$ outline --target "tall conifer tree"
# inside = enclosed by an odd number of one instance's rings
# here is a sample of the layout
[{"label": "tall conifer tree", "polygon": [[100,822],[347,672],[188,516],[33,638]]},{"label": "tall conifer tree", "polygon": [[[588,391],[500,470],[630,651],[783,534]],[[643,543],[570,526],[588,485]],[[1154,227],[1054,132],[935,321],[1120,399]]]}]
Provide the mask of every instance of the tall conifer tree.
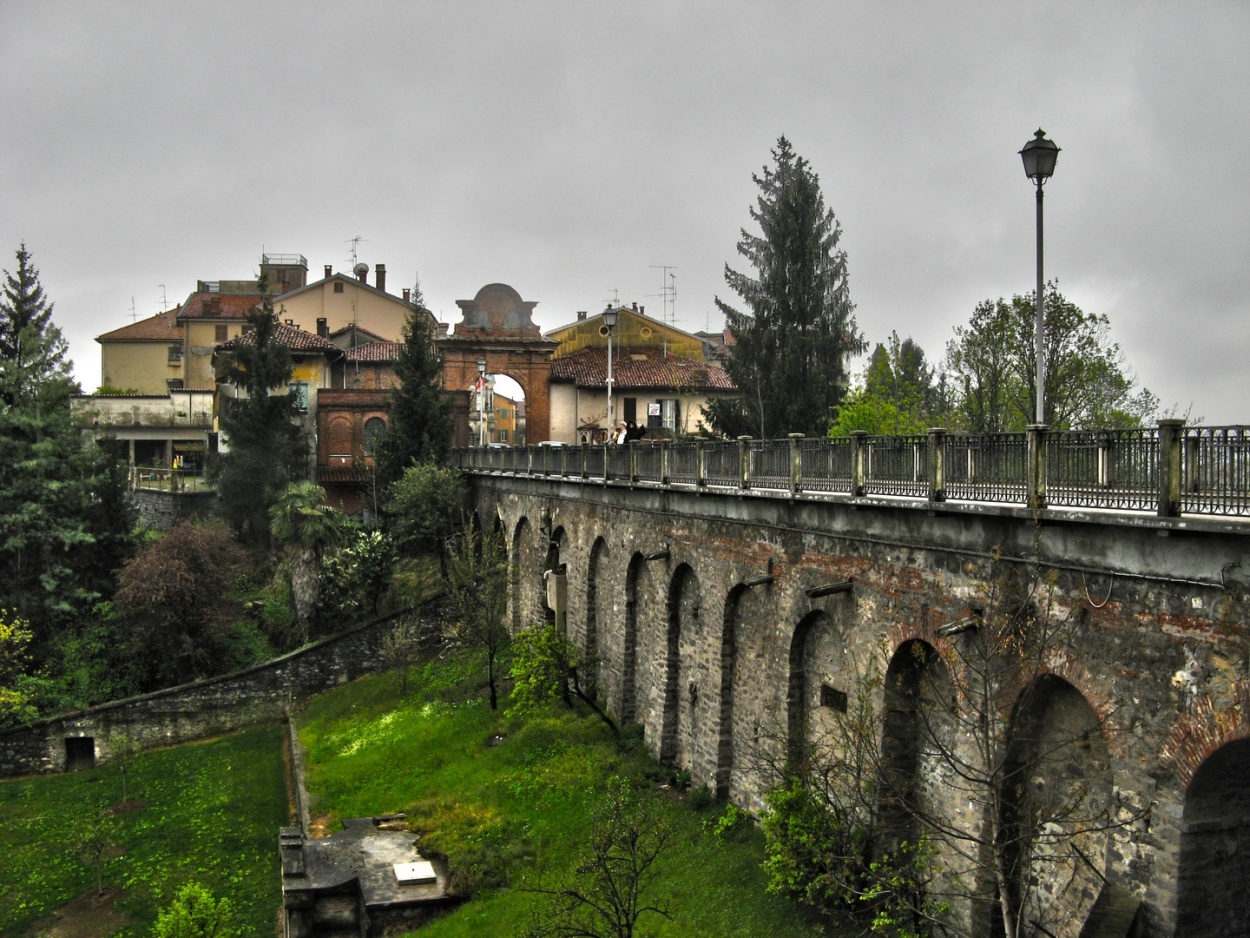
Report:
[{"label": "tall conifer tree", "polygon": [[378,445],[376,459],[379,487],[384,488],[401,478],[408,467],[423,462],[444,462],[450,448],[453,427],[448,404],[441,385],[441,365],[435,352],[432,316],[425,306],[418,283],[412,294],[410,308],[403,331],[404,346],[397,358],[395,371],[400,385],[391,394],[387,432]]},{"label": "tall conifer tree", "polygon": [[308,464],[303,431],[293,420],[293,393],[272,393],[287,386],[293,371],[291,351],[277,340],[278,320],[263,278],[259,284],[263,297],[261,304],[248,315],[249,330],[225,351],[217,379],[235,386],[241,393],[236,397],[223,396],[220,405],[220,425],[228,447],[217,460],[213,472],[221,499],[221,512],[245,543],[266,547],[270,537],[269,510],[289,483],[303,479]]},{"label": "tall conifer tree", "polygon": [[745,304],[742,310],[716,299],[737,342],[725,369],[743,394],[738,400],[715,400],[710,411],[713,427],[724,434],[771,438],[794,432],[823,436],[845,389],[848,357],[862,352],[866,346],[857,329],[848,290],[846,253],[839,247],[841,229],[831,210],[826,209],[817,176],[783,135],[772,152],[775,165],[752,177],[761,191],[750,216],[760,227],[759,235],[743,229],[737,248],[753,270],[744,274],[725,265],[726,283]]}]

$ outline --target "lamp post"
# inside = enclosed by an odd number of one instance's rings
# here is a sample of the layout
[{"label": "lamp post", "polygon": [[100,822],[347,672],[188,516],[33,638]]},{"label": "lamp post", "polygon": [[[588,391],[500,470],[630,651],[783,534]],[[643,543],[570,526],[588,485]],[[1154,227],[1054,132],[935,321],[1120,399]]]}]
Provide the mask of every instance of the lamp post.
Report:
[{"label": "lamp post", "polygon": [[478,397],[479,427],[479,446],[485,446],[486,423],[484,414],[485,406],[485,383],[486,361],[480,357],[477,361],[477,368],[479,375],[476,389]]},{"label": "lamp post", "polygon": [[1035,409],[1035,423],[1041,426],[1044,422],[1044,342],[1043,338],[1044,322],[1043,239],[1043,185],[1053,174],[1060,149],[1050,140],[1045,138],[1044,131],[1039,128],[1032,139],[1019,151],[1027,177],[1034,181],[1036,186],[1036,274],[1037,278],[1035,302],[1036,310],[1035,338],[1036,380]]},{"label": "lamp post", "polygon": [[606,384],[607,390],[607,418],[609,437],[610,441],[613,425],[612,390],[613,386],[612,365],[612,334],[618,320],[618,312],[609,305],[603,313],[604,324],[607,331],[608,345],[607,370]]}]

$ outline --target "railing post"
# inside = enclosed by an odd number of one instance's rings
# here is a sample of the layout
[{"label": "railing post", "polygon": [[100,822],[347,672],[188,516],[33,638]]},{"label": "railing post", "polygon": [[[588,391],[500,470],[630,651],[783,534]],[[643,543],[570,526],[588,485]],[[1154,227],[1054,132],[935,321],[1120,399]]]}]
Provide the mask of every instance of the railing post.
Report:
[{"label": "railing post", "polygon": [[944,444],[946,428],[930,428],[928,432],[929,502],[939,503],[946,501],[944,462],[945,449]]},{"label": "railing post", "polygon": [[788,433],[790,464],[790,480],[789,489],[792,496],[798,494],[801,490],[802,458],[800,442],[804,437],[804,433]]},{"label": "railing post", "polygon": [[1172,518],[1179,517],[1181,513],[1183,477],[1182,468],[1182,444],[1184,421],[1179,419],[1161,419],[1158,425],[1158,500],[1157,513],[1159,517]]},{"label": "railing post", "polygon": [[668,486],[670,477],[669,464],[669,440],[660,440],[658,444],[660,448],[660,459],[659,482],[660,486]]},{"label": "railing post", "polygon": [[1028,490],[1026,496],[1026,504],[1031,509],[1038,510],[1046,508],[1046,438],[1048,427],[1040,424],[1027,427],[1027,464]]},{"label": "railing post", "polygon": [[851,494],[855,497],[862,497],[865,493],[867,488],[866,483],[867,444],[868,432],[861,430],[851,431],[852,450],[851,469],[852,469]]},{"label": "railing post", "polygon": [[635,484],[639,482],[638,461],[638,441],[632,440],[627,443],[629,455],[629,483]]},{"label": "railing post", "polygon": [[590,444],[586,442],[579,443],[580,468],[579,477],[584,480],[588,478],[588,455]]},{"label": "railing post", "polygon": [[705,488],[707,484],[706,465],[705,442],[701,439],[696,441],[695,447],[695,484],[697,488]]},{"label": "railing post", "polygon": [[749,488],[750,478],[750,470],[749,465],[750,453],[748,444],[751,438],[749,435],[742,435],[737,438],[739,446],[739,489],[742,490]]}]

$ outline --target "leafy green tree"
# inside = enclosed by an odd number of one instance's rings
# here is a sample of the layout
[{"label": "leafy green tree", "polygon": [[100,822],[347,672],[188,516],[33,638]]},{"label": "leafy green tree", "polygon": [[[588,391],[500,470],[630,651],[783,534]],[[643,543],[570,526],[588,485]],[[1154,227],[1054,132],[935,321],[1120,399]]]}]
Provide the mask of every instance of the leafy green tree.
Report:
[{"label": "leafy green tree", "polygon": [[[1104,315],[1086,313],[1070,302],[1051,284],[1047,290],[1044,321],[1045,382],[1044,422],[1054,429],[1074,429],[1139,426],[1157,411],[1159,401],[1145,389],[1138,389],[1118,344],[1110,339],[1110,320]],[[978,304],[968,324],[955,328],[955,339],[948,343],[946,364],[961,424],[972,432],[999,432],[1024,429],[1035,419],[1035,299],[1032,293]]]},{"label": "leafy green tree", "polygon": [[298,645],[308,642],[310,621],[317,607],[320,584],[319,576],[322,557],[325,548],[339,540],[341,512],[326,503],[325,490],[313,481],[290,483],[270,510],[271,533],[275,541],[285,549],[289,563]]},{"label": "leafy green tree", "polygon": [[939,396],[934,385],[933,369],[927,365],[923,349],[910,338],[900,341],[897,332],[892,332],[887,344],[878,343],[874,349],[864,376],[863,385],[852,390],[837,408],[829,432],[830,436],[846,436],[857,429],[874,435],[907,434],[921,433],[934,424]]},{"label": "leafy green tree", "polygon": [[475,528],[469,528],[453,541],[448,557],[446,583],[451,615],[448,638],[469,646],[484,649],[487,654],[490,709],[498,709],[496,658],[509,639],[506,615],[509,562],[507,547],[501,534],[481,535]]},{"label": "leafy green tree", "polygon": [[775,165],[752,177],[761,191],[750,218],[761,228],[758,235],[743,229],[737,248],[754,273],[740,273],[725,265],[725,280],[746,307],[742,310],[715,299],[738,343],[725,367],[743,396],[713,401],[709,412],[712,425],[719,433],[773,438],[793,431],[822,436],[847,384],[847,359],[864,351],[849,295],[846,252],[839,247],[841,229],[831,210],[826,209],[817,176],[783,135],[772,152]]},{"label": "leafy green tree", "polygon": [[17,272],[6,272],[0,307],[0,606],[13,610],[32,625],[38,657],[43,657],[52,638],[76,619],[87,616],[93,604],[110,594],[112,575],[132,549],[133,510],[127,506],[124,480],[114,454],[104,447],[83,445],[81,435],[70,419],[69,397],[77,388],[70,379],[65,340],[51,320],[53,305],[47,300],[24,244],[17,252]]},{"label": "leafy green tree", "polygon": [[453,428],[449,406],[441,386],[441,366],[434,348],[434,318],[424,305],[418,282],[414,288],[411,305],[403,330],[403,347],[394,366],[400,386],[391,392],[387,431],[378,444],[375,458],[377,469],[377,484],[383,488],[397,482],[410,467],[420,463],[444,461],[450,448]]},{"label": "leafy green tree", "polygon": [[394,540],[386,531],[348,520],[344,522],[342,536],[337,545],[325,555],[322,567],[321,601],[323,617],[329,617],[348,624],[378,614],[395,570],[396,548]]},{"label": "leafy green tree", "polygon": [[235,582],[247,565],[247,557],[230,530],[220,522],[202,526],[181,520],[159,541],[144,548],[122,570],[115,602],[120,617],[127,625],[118,649],[139,690],[147,691],[227,671],[253,662],[238,660],[234,626],[241,612],[238,603],[231,598]]},{"label": "leafy green tree", "polygon": [[120,827],[117,816],[106,808],[102,803],[78,817],[74,825],[71,844],[81,857],[94,868],[97,876],[97,895],[104,895],[103,873],[103,863],[106,853],[117,846],[120,835]]},{"label": "leafy green tree", "polygon": [[638,923],[645,915],[672,919],[667,906],[648,897],[674,832],[648,799],[637,797],[626,780],[616,776],[609,783],[609,802],[593,817],[591,833],[578,864],[561,883],[531,890],[550,898],[550,907],[537,915],[523,938],[631,938],[639,934]]},{"label": "leafy green tree", "polygon": [[620,739],[620,731],[614,721],[598,704],[586,684],[583,673],[593,665],[575,644],[557,630],[554,624],[543,623],[522,631],[515,639],[511,673],[514,683],[511,699],[513,708],[522,714],[559,700],[571,709],[574,695],[589,707],[616,738]]},{"label": "leafy green tree", "polygon": [[198,883],[187,883],[179,891],[171,905],[159,912],[153,931],[154,938],[235,938],[240,933],[230,922],[235,911],[227,898],[214,898],[211,892]]},{"label": "leafy green tree", "polygon": [[443,556],[446,542],[455,534],[463,518],[468,498],[468,489],[463,477],[458,471],[431,463],[420,463],[406,467],[398,481],[390,486],[385,509],[389,530],[400,553],[412,556],[425,554]]},{"label": "leafy green tree", "polygon": [[26,622],[5,610],[0,609],[0,727],[28,721],[36,715],[29,701],[29,695],[19,684],[29,660],[29,648],[33,635]]},{"label": "leafy green tree", "polygon": [[265,294],[261,304],[247,316],[248,331],[223,349],[217,379],[235,388],[238,395],[220,394],[220,426],[228,448],[216,460],[212,468],[220,498],[222,514],[248,545],[267,546],[270,532],[269,511],[287,484],[304,476],[307,459],[302,431],[293,420],[294,395],[274,392],[287,386],[293,370],[290,350],[276,339],[278,320],[262,278],[258,288]]}]

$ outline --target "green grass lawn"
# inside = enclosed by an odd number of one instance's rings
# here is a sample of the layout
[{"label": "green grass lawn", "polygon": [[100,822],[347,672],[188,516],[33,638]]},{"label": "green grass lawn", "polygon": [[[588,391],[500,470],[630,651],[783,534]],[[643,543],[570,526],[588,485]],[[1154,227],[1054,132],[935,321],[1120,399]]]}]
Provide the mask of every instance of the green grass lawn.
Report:
[{"label": "green grass lawn", "polygon": [[[398,676],[391,674],[365,678],[313,700],[300,720],[314,814],[332,833],[343,818],[406,811],[411,828],[422,833],[422,847],[448,856],[455,884],[478,894],[454,914],[420,930],[422,938],[453,936],[508,936],[518,934],[547,900],[522,887],[550,882],[573,865],[586,838],[592,813],[604,803],[609,777],[628,777],[646,797],[655,799],[676,831],[651,897],[672,907],[672,922],[656,917],[640,919],[640,934],[666,936],[809,936],[819,934],[814,922],[791,902],[766,894],[761,870],[762,838],[749,828],[721,841],[709,830],[723,808],[713,804],[697,812],[687,800],[659,787],[668,774],[638,752],[621,750],[595,716],[556,709],[524,720],[491,711],[481,694],[484,661],[473,658],[444,662],[413,672],[408,699],[400,700]],[[500,745],[486,745],[497,733],[504,735]]]},{"label": "green grass lawn", "polygon": [[[133,919],[116,936],[149,936],[158,909],[167,904],[181,885],[194,880],[232,901],[243,935],[274,935],[281,895],[277,853],[277,828],[289,822],[281,727],[265,727],[202,743],[143,753],[133,760],[128,773],[126,810],[106,813],[115,832],[103,860],[103,881],[125,890],[116,905]],[[76,773],[25,778],[0,783],[0,896],[0,935],[24,936],[35,922],[96,886],[96,870],[82,859],[76,830],[83,820],[122,802],[121,781],[116,764]]]}]

